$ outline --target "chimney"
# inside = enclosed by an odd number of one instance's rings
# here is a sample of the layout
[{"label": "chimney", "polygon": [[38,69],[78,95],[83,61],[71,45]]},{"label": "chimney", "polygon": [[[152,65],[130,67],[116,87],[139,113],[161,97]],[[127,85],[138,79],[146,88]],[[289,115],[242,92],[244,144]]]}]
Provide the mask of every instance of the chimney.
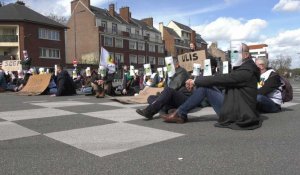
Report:
[{"label": "chimney", "polygon": [[24,5],[26,4],[22,1],[18,0],[18,2],[17,0],[15,4],[26,6]]},{"label": "chimney", "polygon": [[151,17],[147,18],[140,20],[142,21],[148,25],[149,26],[153,28],[153,18]]},{"label": "chimney", "polygon": [[120,16],[123,18],[121,19],[124,19],[128,24],[130,22],[131,14],[130,9],[129,11],[129,7],[123,7],[119,9]]},{"label": "chimney", "polygon": [[193,29],[191,32],[191,39],[190,39],[192,43],[196,43],[196,33]]},{"label": "chimney", "polygon": [[109,4],[109,13],[111,16],[115,16],[115,5],[113,4]]},{"label": "chimney", "polygon": [[71,13],[72,13],[79,0],[74,0],[72,1],[71,2]]},{"label": "chimney", "polygon": [[90,0],[80,0],[84,5],[90,9]]},{"label": "chimney", "polygon": [[164,29],[163,22],[160,22],[159,25],[159,30],[161,33],[161,37],[164,38],[164,32],[163,34]]}]

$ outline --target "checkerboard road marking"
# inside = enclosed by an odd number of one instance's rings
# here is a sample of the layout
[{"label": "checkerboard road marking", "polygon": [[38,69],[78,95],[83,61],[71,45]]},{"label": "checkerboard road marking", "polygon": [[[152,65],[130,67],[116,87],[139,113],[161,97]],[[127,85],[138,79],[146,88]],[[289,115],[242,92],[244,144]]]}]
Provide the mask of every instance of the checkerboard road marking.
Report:
[{"label": "checkerboard road marking", "polygon": [[38,135],[40,134],[36,132],[21,126],[12,122],[7,121],[5,122],[0,122],[0,141],[6,140],[19,138],[31,136]]},{"label": "checkerboard road marking", "polygon": [[72,130],[45,134],[47,136],[51,138],[70,145],[95,155],[101,157],[125,151],[140,147],[159,142],[171,139],[178,137],[183,136],[183,134],[177,133],[156,129],[125,123],[115,123],[106,125],[91,127]]},{"label": "checkerboard road marking", "polygon": [[50,102],[36,103],[32,103],[30,104],[34,105],[50,108],[64,107],[75,106],[86,105],[95,104],[93,103],[84,102],[74,101],[60,101],[56,102]]}]

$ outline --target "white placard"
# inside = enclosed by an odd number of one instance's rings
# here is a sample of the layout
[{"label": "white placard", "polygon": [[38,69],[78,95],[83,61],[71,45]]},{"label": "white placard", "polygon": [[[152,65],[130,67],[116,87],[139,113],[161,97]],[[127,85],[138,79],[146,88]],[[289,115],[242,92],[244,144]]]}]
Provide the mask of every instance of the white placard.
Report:
[{"label": "white placard", "polygon": [[175,68],[174,64],[173,59],[172,57],[165,57],[165,60],[167,69],[168,77],[172,77],[175,73]]},{"label": "white placard", "polygon": [[106,75],[106,68],[103,66],[99,66],[99,70],[98,71],[101,76],[101,77],[105,77]]},{"label": "white placard", "polygon": [[228,61],[224,61],[223,64],[223,69],[222,73],[224,74],[228,74],[229,72],[229,68]]},{"label": "white placard", "polygon": [[130,76],[134,76],[135,72],[134,74],[134,66],[132,65],[130,65],[130,69],[129,70]]},{"label": "white placard", "polygon": [[91,76],[91,71],[90,67],[87,67],[85,71],[86,71],[86,76],[89,76],[87,77]]},{"label": "white placard", "polygon": [[192,75],[195,76],[199,76],[201,72],[201,64],[194,63],[193,66],[193,71]]},{"label": "white placard", "polygon": [[204,62],[204,71],[203,76],[211,76],[212,74],[211,68],[211,64],[210,59],[205,59]]},{"label": "white placard", "polygon": [[159,77],[163,78],[164,76],[163,72],[163,68],[157,68],[157,71],[159,75]]},{"label": "white placard", "polygon": [[144,64],[145,74],[147,76],[151,76],[152,74],[152,72],[150,64]]}]

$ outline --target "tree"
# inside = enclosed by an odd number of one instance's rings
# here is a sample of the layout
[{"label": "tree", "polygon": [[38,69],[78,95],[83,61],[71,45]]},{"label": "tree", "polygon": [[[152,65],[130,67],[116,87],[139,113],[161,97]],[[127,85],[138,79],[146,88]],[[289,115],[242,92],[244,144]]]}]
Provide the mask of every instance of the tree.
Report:
[{"label": "tree", "polygon": [[66,25],[68,20],[67,17],[63,16],[59,16],[52,13],[50,13],[47,17],[55,21],[64,25]]},{"label": "tree", "polygon": [[279,55],[275,57],[277,58],[273,60],[270,60],[270,67],[271,67],[279,73],[279,74],[284,75],[285,72],[289,72],[290,70],[292,59],[290,56]]}]

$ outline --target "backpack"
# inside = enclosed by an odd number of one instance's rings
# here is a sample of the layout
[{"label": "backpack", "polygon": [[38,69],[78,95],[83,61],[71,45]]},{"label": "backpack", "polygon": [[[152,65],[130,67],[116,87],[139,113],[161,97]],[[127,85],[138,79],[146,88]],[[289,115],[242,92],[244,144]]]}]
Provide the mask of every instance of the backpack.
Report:
[{"label": "backpack", "polygon": [[282,98],[283,102],[288,102],[292,100],[293,98],[293,89],[290,83],[287,79],[282,76],[280,76],[280,78],[282,85]]}]

